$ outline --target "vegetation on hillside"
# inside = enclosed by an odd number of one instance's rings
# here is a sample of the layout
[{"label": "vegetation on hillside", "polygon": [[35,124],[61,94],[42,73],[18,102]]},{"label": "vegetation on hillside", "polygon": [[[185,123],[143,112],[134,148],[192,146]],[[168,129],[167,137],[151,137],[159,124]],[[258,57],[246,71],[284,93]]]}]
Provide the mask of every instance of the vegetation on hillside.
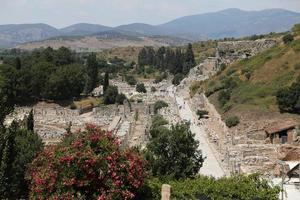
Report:
[{"label": "vegetation on hillside", "polygon": [[292,33],[295,39],[286,43],[279,44],[268,50],[253,57],[241,60],[234,63],[209,80],[202,83],[197,87],[193,85],[193,88],[198,88],[212,98],[217,98],[219,103],[217,106],[225,112],[236,107],[243,108],[241,107],[248,108],[253,106],[262,110],[270,110],[277,111],[280,100],[276,98],[279,91],[288,87],[295,83],[300,75],[300,40],[296,37],[300,33],[296,31],[298,26],[297,25]]}]

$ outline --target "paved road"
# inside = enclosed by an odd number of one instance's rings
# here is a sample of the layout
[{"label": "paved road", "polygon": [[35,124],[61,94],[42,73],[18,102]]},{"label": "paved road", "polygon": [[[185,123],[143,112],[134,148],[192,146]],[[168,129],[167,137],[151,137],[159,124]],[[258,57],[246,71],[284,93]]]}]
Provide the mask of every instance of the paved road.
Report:
[{"label": "paved road", "polygon": [[177,104],[180,109],[179,110],[180,117],[184,120],[190,121],[192,123],[191,124],[190,128],[193,133],[195,133],[195,137],[200,143],[199,148],[202,152],[202,153],[206,158],[203,164],[203,166],[200,170],[200,174],[211,176],[218,178],[224,176],[225,176],[224,170],[222,168],[216,158],[206,138],[205,132],[204,132],[203,128],[199,126],[195,123],[193,122],[197,122],[197,120],[193,114],[193,113],[189,105],[184,101],[183,97],[175,96]]}]

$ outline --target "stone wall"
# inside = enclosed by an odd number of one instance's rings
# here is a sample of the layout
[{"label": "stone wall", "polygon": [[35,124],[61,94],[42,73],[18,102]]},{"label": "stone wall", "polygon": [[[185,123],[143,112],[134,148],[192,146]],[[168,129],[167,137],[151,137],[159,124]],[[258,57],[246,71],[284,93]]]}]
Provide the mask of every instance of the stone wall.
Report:
[{"label": "stone wall", "polygon": [[276,40],[266,39],[260,39],[262,40],[250,41],[233,41],[219,42],[218,44],[217,51],[219,56],[222,61],[222,62],[229,63],[237,59],[247,58],[248,57],[253,56],[261,52],[274,46],[277,42]]}]

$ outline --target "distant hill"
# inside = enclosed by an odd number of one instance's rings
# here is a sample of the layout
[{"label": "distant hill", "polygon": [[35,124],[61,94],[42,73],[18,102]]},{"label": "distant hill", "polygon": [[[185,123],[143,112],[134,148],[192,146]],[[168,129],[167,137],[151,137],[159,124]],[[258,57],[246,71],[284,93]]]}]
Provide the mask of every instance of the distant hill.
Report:
[{"label": "distant hill", "polygon": [[75,24],[62,29],[60,29],[60,31],[63,35],[76,36],[80,36],[89,35],[106,31],[113,29],[110,27],[94,24],[82,23],[78,23],[80,24]]},{"label": "distant hill", "polygon": [[168,35],[169,33],[169,31],[165,30],[163,27],[150,25],[149,24],[137,23],[132,23],[134,24],[122,25],[115,28],[115,29],[119,30],[128,31],[134,32],[146,35]]},{"label": "distant hill", "polygon": [[116,27],[109,27],[100,25],[83,23],[71,25],[71,26],[61,29],[57,29],[45,24],[31,24],[9,25],[0,25],[0,46],[12,47],[22,43],[43,40],[59,36],[63,36],[67,37],[72,36],[87,36],[99,34],[105,32],[107,37],[109,33],[115,35],[116,32],[136,37],[145,36],[169,36],[191,40],[217,39],[227,37],[240,37],[258,34],[263,34],[271,32],[283,32],[288,30],[295,24],[300,23],[300,13],[279,9],[273,9],[258,11],[245,11],[237,9],[228,9],[222,11],[196,15],[182,17],[161,25],[151,25],[142,23],[138,23],[123,25]]},{"label": "distant hill", "polygon": [[177,19],[160,26],[170,31],[169,33],[173,35],[191,37],[195,39],[235,37],[239,37],[272,32],[281,32],[289,30],[294,25],[300,22],[300,13],[292,12],[287,10],[277,9],[273,9],[258,11],[244,11],[237,9],[229,9],[218,12],[189,16],[188,16]]},{"label": "distant hill", "polygon": [[16,44],[32,41],[42,40],[53,37],[60,35],[60,31],[55,28],[50,26],[46,24],[20,24],[16,25],[12,24],[10,25],[0,25],[0,46],[9,46],[7,47],[18,45]]},{"label": "distant hill", "polygon": [[55,49],[59,48],[63,46],[69,48],[78,52],[98,52],[107,49],[122,47],[135,47],[152,46],[156,47],[165,46],[174,46],[187,44],[190,40],[167,36],[146,36],[135,33],[128,32],[122,31],[116,31],[112,30],[110,31],[100,32],[100,33],[87,36],[61,36],[41,41],[30,42],[18,45],[17,48],[28,50],[34,50],[32,49],[51,47]]}]

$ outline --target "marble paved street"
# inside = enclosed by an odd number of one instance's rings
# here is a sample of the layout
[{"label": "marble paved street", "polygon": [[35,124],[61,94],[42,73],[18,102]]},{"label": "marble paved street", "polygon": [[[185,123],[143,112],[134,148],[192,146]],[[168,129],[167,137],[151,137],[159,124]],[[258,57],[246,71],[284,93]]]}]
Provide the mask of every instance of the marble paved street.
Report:
[{"label": "marble paved street", "polygon": [[191,122],[191,126],[190,127],[192,132],[195,133],[195,138],[200,142],[199,149],[201,149],[202,153],[206,158],[204,162],[203,166],[200,170],[200,174],[211,176],[217,178],[221,177],[225,175],[225,173],[212,150],[206,138],[205,132],[204,131],[201,127],[197,125],[197,120],[193,113],[188,104],[183,98],[184,97],[175,96],[176,100],[177,104],[178,104],[180,117],[184,120],[190,121]]}]

